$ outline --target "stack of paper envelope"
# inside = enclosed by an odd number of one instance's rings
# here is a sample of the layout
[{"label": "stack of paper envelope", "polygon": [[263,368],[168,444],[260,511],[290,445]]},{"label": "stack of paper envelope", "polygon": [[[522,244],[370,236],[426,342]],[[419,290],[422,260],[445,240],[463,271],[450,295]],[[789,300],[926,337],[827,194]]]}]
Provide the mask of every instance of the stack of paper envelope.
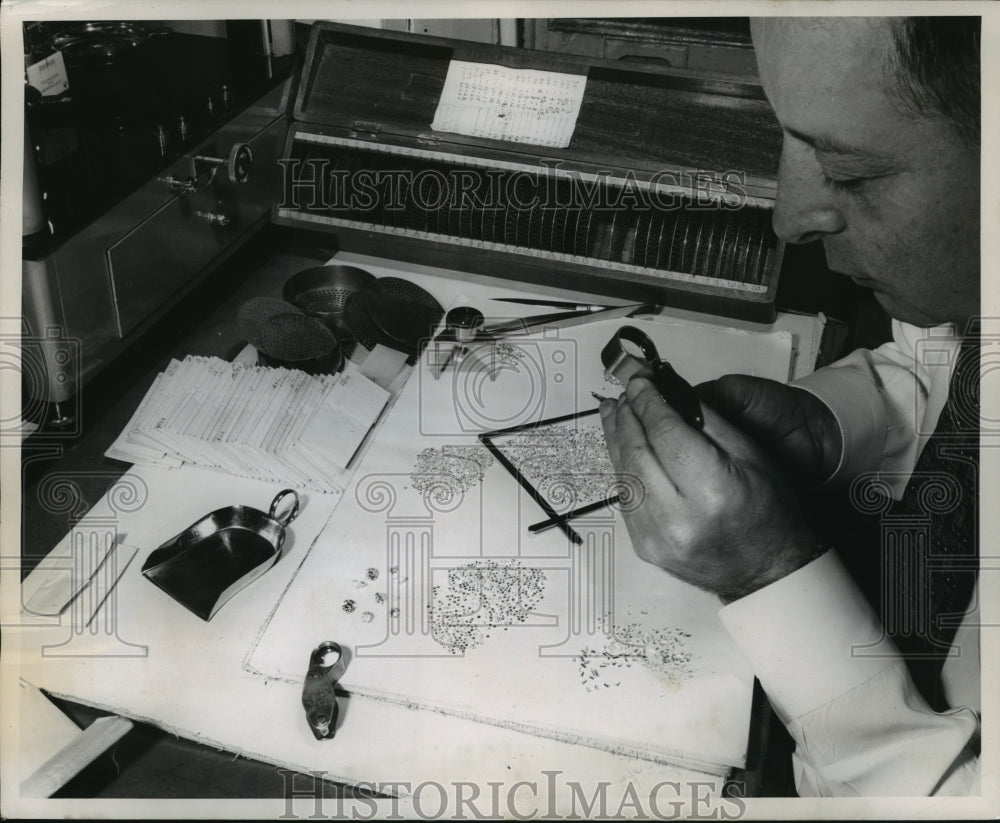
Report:
[{"label": "stack of paper envelope", "polygon": [[177,467],[186,463],[212,468],[238,476],[280,481],[317,490],[341,491],[347,480],[347,469],[389,400],[390,393],[358,372],[352,363],[337,375],[309,375],[300,371],[193,356],[171,362],[157,378],[118,438],[105,453],[110,458],[138,464]]}]

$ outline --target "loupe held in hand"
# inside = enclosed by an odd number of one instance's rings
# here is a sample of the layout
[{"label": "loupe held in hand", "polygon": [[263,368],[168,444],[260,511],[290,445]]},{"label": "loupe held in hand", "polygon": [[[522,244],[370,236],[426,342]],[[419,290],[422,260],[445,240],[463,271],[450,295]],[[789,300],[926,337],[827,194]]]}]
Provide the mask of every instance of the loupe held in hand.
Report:
[{"label": "loupe held in hand", "polygon": [[667,403],[681,415],[688,424],[698,428],[702,427],[704,420],[699,398],[694,388],[672,368],[668,362],[661,360],[655,345],[648,335],[638,328],[626,325],[620,328],[601,351],[601,359],[606,371],[624,385],[639,372],[644,369],[651,372],[649,377]]}]

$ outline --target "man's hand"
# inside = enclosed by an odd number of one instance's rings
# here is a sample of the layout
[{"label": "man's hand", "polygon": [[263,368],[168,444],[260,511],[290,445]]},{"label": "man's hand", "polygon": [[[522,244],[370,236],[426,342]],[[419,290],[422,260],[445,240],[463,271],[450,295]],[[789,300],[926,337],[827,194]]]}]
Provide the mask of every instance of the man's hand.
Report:
[{"label": "man's hand", "polygon": [[634,377],[619,400],[602,402],[600,410],[612,463],[621,475],[639,479],[643,496],[625,517],[634,548],[640,557],[697,586],[715,593],[728,602],[746,595],[794,571],[818,555],[817,542],[800,515],[794,495],[774,466],[749,438],[706,406],[704,432],[692,428],[670,407],[647,378]]},{"label": "man's hand", "polygon": [[703,400],[734,426],[751,436],[768,455],[795,482],[816,486],[829,479],[838,466],[842,450],[842,435],[838,424],[829,408],[810,392],[766,379],[743,375],[728,375],[696,387]]}]

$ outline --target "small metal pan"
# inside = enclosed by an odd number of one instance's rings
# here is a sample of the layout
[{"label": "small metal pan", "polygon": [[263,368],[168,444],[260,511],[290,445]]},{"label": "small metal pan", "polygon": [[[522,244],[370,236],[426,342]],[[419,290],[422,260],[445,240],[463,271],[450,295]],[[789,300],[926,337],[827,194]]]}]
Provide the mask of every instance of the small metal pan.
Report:
[{"label": "small metal pan", "polygon": [[262,325],[258,350],[258,361],[261,365],[297,369],[313,375],[338,373],[344,364],[344,355],[340,342],[335,333],[317,319],[304,314],[282,313],[268,318]]},{"label": "small metal pan", "polygon": [[353,266],[333,264],[302,270],[285,281],[283,289],[284,300],[321,322],[341,339],[351,338],[351,329],[345,317],[345,307],[349,295],[362,291],[376,279],[370,272]]},{"label": "small metal pan", "polygon": [[434,329],[444,315],[443,309],[434,297],[420,287],[404,279],[392,277],[378,278],[363,292],[351,296],[346,305],[346,317],[355,338],[370,351],[378,343],[411,355],[418,355],[424,341],[432,335]]},{"label": "small metal pan", "polygon": [[421,352],[423,342],[429,339],[441,318],[441,314],[417,302],[401,300],[379,291],[368,291],[362,293],[368,317],[373,321],[380,331],[395,343],[390,347],[412,354]]},{"label": "small metal pan", "polygon": [[369,315],[364,292],[359,292],[349,296],[344,309],[345,319],[351,330],[351,336],[367,350],[372,350],[379,344],[392,346],[393,341],[381,331]]},{"label": "small metal pan", "polygon": [[[251,507],[233,506],[214,511],[151,553],[142,569],[143,575],[161,589],[198,616],[207,621],[234,595],[263,574],[279,559],[285,537],[285,528],[298,514],[300,502],[297,492],[286,488],[275,496],[267,513]],[[278,510],[282,500],[290,494],[294,500],[292,507],[279,517]]]}]

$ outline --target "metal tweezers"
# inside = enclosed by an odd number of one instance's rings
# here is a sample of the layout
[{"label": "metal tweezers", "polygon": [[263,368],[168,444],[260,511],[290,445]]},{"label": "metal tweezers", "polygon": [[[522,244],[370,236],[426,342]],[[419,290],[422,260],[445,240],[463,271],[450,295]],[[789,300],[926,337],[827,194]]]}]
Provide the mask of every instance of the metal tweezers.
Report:
[{"label": "metal tweezers", "polygon": [[483,342],[515,334],[529,334],[536,330],[552,328],[568,328],[602,320],[629,318],[637,315],[658,313],[659,308],[656,304],[643,303],[622,306],[593,311],[588,310],[560,312],[523,317],[503,322],[493,326],[482,328],[470,342]]}]

